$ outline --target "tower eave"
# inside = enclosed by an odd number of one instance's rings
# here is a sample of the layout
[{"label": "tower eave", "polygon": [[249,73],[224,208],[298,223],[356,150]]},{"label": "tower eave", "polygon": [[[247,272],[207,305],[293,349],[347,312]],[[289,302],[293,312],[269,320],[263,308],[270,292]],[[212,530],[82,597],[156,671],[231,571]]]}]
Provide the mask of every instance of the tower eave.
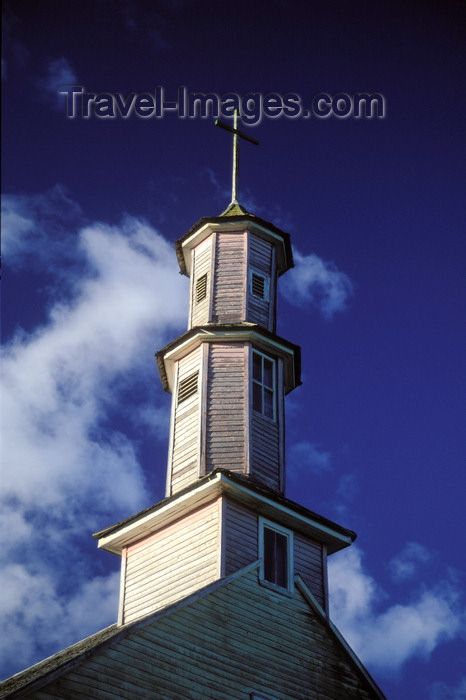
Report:
[{"label": "tower eave", "polygon": [[206,476],[174,495],[135,515],[115,525],[98,532],[92,536],[98,540],[99,548],[121,555],[123,548],[135,543],[180,518],[184,515],[222,495],[226,495],[252,509],[260,515],[277,520],[287,526],[303,532],[327,546],[329,555],[351,545],[357,537],[356,533],[321,516],[265,487],[252,483],[250,479],[226,470],[216,469]]},{"label": "tower eave", "polygon": [[215,231],[229,231],[240,228],[251,231],[258,236],[274,243],[277,249],[277,270],[279,277],[294,266],[290,235],[272,224],[251,214],[247,213],[238,215],[223,215],[216,217],[203,217],[183,236],[174,243],[181,274],[189,276],[191,271],[191,260],[190,251]]},{"label": "tower eave", "polygon": [[286,394],[301,384],[301,347],[255,324],[245,322],[237,324],[210,324],[193,328],[183,334],[156,353],[156,358],[162,385],[165,391],[171,393],[173,385],[173,368],[175,361],[197,347],[204,342],[251,342],[254,346],[267,352],[273,352],[283,359],[285,368],[284,377]]}]

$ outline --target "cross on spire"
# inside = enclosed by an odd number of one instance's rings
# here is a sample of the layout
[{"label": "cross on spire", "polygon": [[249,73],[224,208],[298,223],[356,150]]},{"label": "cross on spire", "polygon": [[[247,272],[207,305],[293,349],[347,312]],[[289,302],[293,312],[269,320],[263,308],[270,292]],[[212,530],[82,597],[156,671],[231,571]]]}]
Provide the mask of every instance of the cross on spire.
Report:
[{"label": "cross on spire", "polygon": [[233,127],[232,127],[217,119],[214,124],[233,133],[233,157],[232,180],[232,197],[231,204],[238,204],[237,194],[238,188],[239,164],[239,147],[238,136],[256,145],[259,145],[259,141],[239,130],[237,126],[238,122],[238,112],[235,108],[234,115]]}]

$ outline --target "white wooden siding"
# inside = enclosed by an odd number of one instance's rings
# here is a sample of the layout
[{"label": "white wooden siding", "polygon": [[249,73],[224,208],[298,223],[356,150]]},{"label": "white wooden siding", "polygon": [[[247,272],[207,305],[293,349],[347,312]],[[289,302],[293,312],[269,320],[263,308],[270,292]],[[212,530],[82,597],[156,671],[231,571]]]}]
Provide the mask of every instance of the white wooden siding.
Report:
[{"label": "white wooden siding", "polygon": [[246,435],[245,405],[247,392],[246,383],[246,373],[245,346],[240,343],[209,343],[206,414],[206,473],[215,468],[224,468],[244,473],[246,465]]},{"label": "white wooden siding", "polygon": [[314,595],[325,611],[327,609],[326,596],[324,586],[324,573],[322,545],[298,533],[294,533],[294,565],[295,573],[299,573],[307,586]]},{"label": "white wooden siding", "polygon": [[257,560],[258,556],[258,515],[235,503],[226,499],[224,507],[224,517],[223,521],[224,533],[224,550],[223,555],[225,559],[225,574],[230,574]]},{"label": "white wooden siding", "polygon": [[142,698],[157,700],[248,700],[251,693],[290,700],[380,700],[381,696],[370,688],[355,665],[339,644],[329,628],[298,593],[289,599],[257,584],[257,571],[251,571],[188,605],[133,631],[113,645],[102,648],[30,696],[38,700],[64,698],[112,700]]},{"label": "white wooden siding", "polygon": [[215,276],[213,308],[212,320],[217,323],[234,323],[245,320],[246,278],[246,234],[242,231],[222,232],[217,234],[215,260]]},{"label": "white wooden siding", "polygon": [[[211,298],[212,249],[212,237],[193,250],[193,263],[191,277],[191,313],[189,326],[192,327],[205,324],[210,321],[209,313]],[[198,279],[205,274],[207,274],[207,291],[206,298],[199,303],[196,303],[196,286]]]},{"label": "white wooden siding", "polygon": [[172,603],[215,580],[219,577],[219,542],[221,522],[220,511],[220,499],[216,500],[128,548],[126,560],[126,569],[123,614],[124,623],[140,618],[156,610]]},{"label": "white wooden siding", "polygon": [[[173,411],[172,442],[169,455],[169,472],[171,476],[166,495],[170,495],[186,486],[199,476],[200,444],[200,394],[202,381],[201,372],[201,348],[198,348],[179,361],[177,372],[177,380],[172,399],[174,406]],[[177,394],[180,381],[188,377],[198,370],[198,392],[177,406]]]}]

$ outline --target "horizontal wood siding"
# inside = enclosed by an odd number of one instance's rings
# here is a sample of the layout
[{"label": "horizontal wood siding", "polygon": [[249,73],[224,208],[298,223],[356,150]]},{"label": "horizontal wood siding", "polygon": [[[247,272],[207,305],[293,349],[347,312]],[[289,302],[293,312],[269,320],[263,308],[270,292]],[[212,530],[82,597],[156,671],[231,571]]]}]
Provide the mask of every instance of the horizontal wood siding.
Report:
[{"label": "horizontal wood siding", "polygon": [[[201,349],[200,347],[179,361],[177,386],[172,399],[175,403],[174,413],[173,442],[171,457],[171,493],[178,491],[193,482],[199,475],[200,443],[200,433],[199,422],[200,416],[201,358]],[[182,380],[190,376],[198,370],[198,392],[177,406],[177,387]]]},{"label": "horizontal wood siding", "polygon": [[298,533],[294,533],[294,565],[295,573],[299,573],[310,590],[324,609],[326,608],[326,604],[324,588],[324,581],[323,560],[322,545]]},{"label": "horizontal wood siding", "polygon": [[379,696],[370,689],[328,628],[298,593],[292,598],[286,598],[257,584],[257,573],[253,571],[187,606],[135,630],[113,645],[102,649],[31,696],[39,700],[51,700],[55,698],[90,698],[104,700],[141,698],[164,700],[249,700],[252,693],[287,700],[373,700]]},{"label": "horizontal wood siding", "polygon": [[[212,251],[212,240],[210,239],[199,246],[193,251],[193,268],[191,278],[191,327],[205,324],[209,322],[210,286]],[[207,291],[206,298],[200,302],[196,304],[196,286],[197,280],[207,273]]]},{"label": "horizontal wood siding", "polygon": [[224,542],[225,572],[227,575],[242,568],[248,564],[254,562],[258,557],[258,515],[233,502],[226,500],[225,504],[224,519]]},{"label": "horizontal wood siding", "polygon": [[[270,295],[273,294],[272,277],[272,244],[253,235],[249,236],[249,258],[250,268],[261,274],[269,280],[269,289]],[[249,283],[248,290],[248,310],[247,319],[249,322],[256,323],[273,331],[269,326],[269,307],[273,301],[272,296],[267,299],[261,299],[253,295]]]},{"label": "horizontal wood siding", "polygon": [[215,262],[215,281],[214,288],[213,321],[219,323],[233,323],[245,320],[245,286],[246,276],[245,233],[241,231],[227,233],[223,232],[217,234]]},{"label": "horizontal wood siding", "polygon": [[225,468],[239,472],[245,472],[245,438],[246,365],[244,344],[210,343],[209,348],[206,410],[206,473],[215,468]]},{"label": "horizontal wood siding", "polygon": [[271,420],[252,410],[251,449],[251,471],[254,476],[270,487],[279,490],[280,488],[280,431],[278,421],[274,422]]},{"label": "horizontal wood siding", "polygon": [[219,577],[220,504],[218,500],[201,508],[132,546],[127,550],[123,623],[137,619],[174,602],[211,582]]}]

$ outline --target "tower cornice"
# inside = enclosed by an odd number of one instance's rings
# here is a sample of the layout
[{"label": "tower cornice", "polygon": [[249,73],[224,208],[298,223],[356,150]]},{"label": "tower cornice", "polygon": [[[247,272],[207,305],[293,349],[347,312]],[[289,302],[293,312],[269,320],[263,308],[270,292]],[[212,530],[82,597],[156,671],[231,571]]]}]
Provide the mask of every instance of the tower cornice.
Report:
[{"label": "tower cornice", "polygon": [[284,359],[284,389],[286,394],[301,384],[301,347],[255,324],[244,322],[236,324],[210,324],[193,328],[183,334],[155,354],[164,391],[172,392],[174,374],[173,369],[176,361],[198,347],[202,343],[216,343],[249,342],[256,348],[273,354]]},{"label": "tower cornice", "polygon": [[301,532],[326,545],[330,554],[351,545],[357,537],[355,533],[268,489],[255,484],[249,479],[225,470],[214,470],[209,474],[183,490],[128,519],[92,535],[98,542],[99,547],[116,554],[121,554],[124,547],[130,546],[196,509],[222,496],[230,497],[235,501],[247,506],[259,515],[276,520],[286,526]]},{"label": "tower cornice", "polygon": [[274,244],[277,251],[277,272],[279,276],[294,266],[290,235],[267,221],[249,213],[236,215],[226,214],[215,217],[203,217],[183,236],[174,243],[181,273],[188,276],[191,272],[191,250],[214,232],[227,231],[242,229],[249,230],[257,236]]}]

